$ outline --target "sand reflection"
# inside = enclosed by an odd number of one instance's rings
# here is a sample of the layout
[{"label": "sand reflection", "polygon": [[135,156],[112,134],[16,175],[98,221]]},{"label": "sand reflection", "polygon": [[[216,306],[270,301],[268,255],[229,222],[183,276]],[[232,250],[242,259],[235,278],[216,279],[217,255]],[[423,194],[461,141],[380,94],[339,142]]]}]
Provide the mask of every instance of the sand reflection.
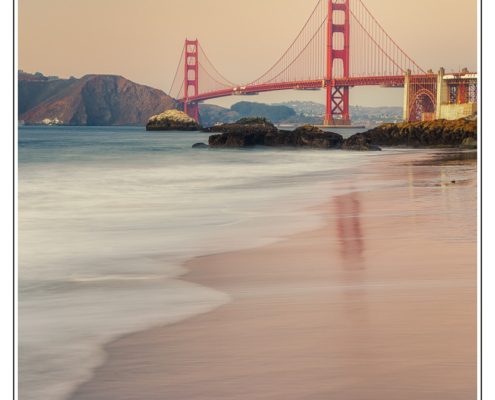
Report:
[{"label": "sand reflection", "polygon": [[351,194],[335,197],[335,210],[337,217],[337,230],[340,246],[340,254],[346,269],[363,269],[364,261],[363,256],[364,244],[360,220],[361,209],[358,192],[352,192]]}]

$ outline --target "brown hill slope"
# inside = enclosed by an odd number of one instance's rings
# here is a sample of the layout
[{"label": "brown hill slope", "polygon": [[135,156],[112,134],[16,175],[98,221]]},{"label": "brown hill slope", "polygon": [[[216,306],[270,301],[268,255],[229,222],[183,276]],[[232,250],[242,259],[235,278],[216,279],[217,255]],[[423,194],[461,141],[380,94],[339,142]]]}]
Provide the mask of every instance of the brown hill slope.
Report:
[{"label": "brown hill slope", "polygon": [[40,104],[47,99],[61,91],[75,82],[75,79],[61,79],[50,81],[44,80],[33,81],[35,80],[23,80],[19,79],[18,84],[18,117]]},{"label": "brown hill slope", "polygon": [[132,82],[120,76],[110,75],[87,75],[75,81],[33,108],[23,114],[19,118],[30,124],[38,123],[47,118],[51,120],[56,118],[64,124],[77,125],[145,125],[150,117],[170,109],[175,109],[179,106],[176,101],[162,91]]}]

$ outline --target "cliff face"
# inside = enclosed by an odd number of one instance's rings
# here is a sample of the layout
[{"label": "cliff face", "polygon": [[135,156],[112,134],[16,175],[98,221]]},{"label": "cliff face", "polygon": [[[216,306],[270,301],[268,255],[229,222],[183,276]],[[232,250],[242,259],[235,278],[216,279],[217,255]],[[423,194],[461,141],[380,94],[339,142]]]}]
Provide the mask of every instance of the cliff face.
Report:
[{"label": "cliff face", "polygon": [[[63,124],[78,125],[146,125],[150,117],[170,109],[175,109],[179,106],[176,101],[162,91],[132,82],[120,76],[108,75],[88,75],[83,78],[67,82],[71,83],[18,117],[29,124],[39,123],[46,119],[52,120],[56,118]],[[19,103],[21,103],[21,91],[19,90]]]}]

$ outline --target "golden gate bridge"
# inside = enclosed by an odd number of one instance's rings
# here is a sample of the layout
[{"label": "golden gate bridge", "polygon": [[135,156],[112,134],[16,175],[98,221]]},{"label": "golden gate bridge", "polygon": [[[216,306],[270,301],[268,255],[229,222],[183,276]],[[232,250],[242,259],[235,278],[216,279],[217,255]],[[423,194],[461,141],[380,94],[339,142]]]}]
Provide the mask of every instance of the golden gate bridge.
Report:
[{"label": "golden gate bridge", "polygon": [[293,42],[277,62],[260,77],[245,85],[238,85],[225,78],[212,64],[203,50],[198,40],[186,40],[176,73],[169,92],[171,96],[183,103],[185,113],[199,121],[198,104],[204,100],[233,95],[250,95],[269,91],[295,89],[300,90],[326,89],[326,111],[324,126],[350,126],[349,105],[349,91],[351,87],[374,85],[405,88],[404,103],[404,121],[424,120],[426,116],[437,115],[441,104],[477,103],[477,74],[465,71],[444,76],[443,68],[437,75],[431,70],[425,71],[412,60],[390,37],[371,14],[361,0],[319,0],[309,18]]}]

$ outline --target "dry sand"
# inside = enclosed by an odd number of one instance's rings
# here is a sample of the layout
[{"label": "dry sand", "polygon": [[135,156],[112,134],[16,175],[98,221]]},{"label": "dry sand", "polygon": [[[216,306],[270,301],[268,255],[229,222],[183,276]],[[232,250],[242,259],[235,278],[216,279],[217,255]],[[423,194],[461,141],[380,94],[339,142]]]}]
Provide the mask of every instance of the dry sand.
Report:
[{"label": "dry sand", "polygon": [[[185,265],[192,272],[183,278],[229,293],[234,301],[210,313],[176,324],[127,335],[105,346],[109,359],[95,371],[94,378],[74,392],[73,400],[114,399],[212,399],[253,400],[258,399],[435,400],[476,399],[477,325],[476,160],[419,162],[406,155],[384,158],[370,166],[378,179],[389,183],[389,188],[362,192],[363,182],[359,180],[333,183],[354,190],[317,208],[326,222],[321,229],[291,236],[276,244],[245,251],[221,254],[194,259]],[[449,182],[455,175],[456,183]]]}]

